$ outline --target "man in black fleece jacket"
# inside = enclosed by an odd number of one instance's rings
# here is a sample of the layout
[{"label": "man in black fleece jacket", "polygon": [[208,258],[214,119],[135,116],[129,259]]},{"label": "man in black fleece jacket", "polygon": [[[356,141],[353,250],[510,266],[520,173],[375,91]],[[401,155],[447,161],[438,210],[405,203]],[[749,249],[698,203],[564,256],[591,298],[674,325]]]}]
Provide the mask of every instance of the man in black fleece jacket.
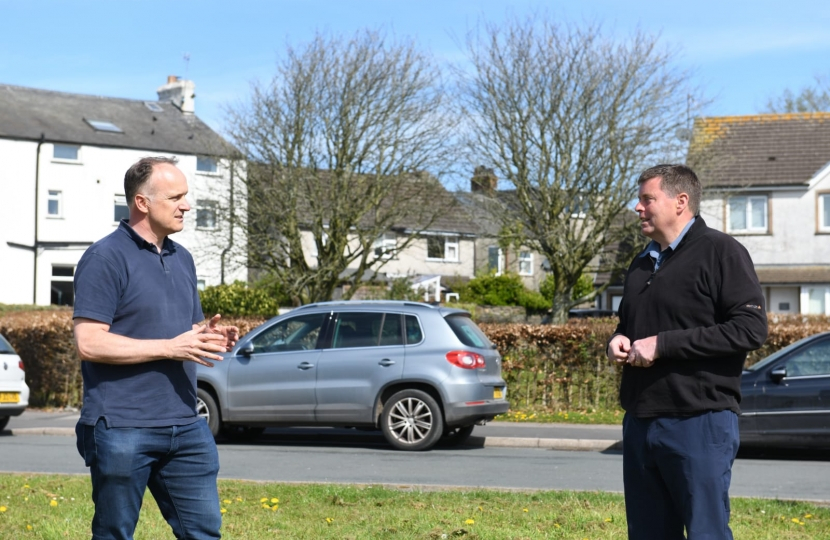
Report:
[{"label": "man in black fleece jacket", "polygon": [[692,169],[682,165],[658,165],[643,172],[639,179],[639,201],[636,206],[643,234],[653,241],[633,260],[626,275],[623,298],[619,311],[620,322],[607,347],[608,359],[624,364],[619,400],[626,412],[623,427],[625,497],[629,539],[683,540],[685,528],[688,539],[733,539],[728,523],[731,468],[739,446],[738,421],[741,373],[747,352],[760,347],[768,335],[763,295],[748,251],[732,237],[707,227],[698,213],[701,195],[700,183]]}]

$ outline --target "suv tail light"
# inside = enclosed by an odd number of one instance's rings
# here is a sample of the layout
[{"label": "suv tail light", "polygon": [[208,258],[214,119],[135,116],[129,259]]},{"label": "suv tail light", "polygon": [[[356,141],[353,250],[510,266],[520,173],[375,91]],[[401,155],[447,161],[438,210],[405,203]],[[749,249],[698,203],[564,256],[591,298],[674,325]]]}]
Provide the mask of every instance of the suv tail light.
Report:
[{"label": "suv tail light", "polygon": [[484,368],[486,365],[484,357],[481,355],[473,352],[465,351],[451,351],[446,354],[446,359],[455,366],[466,369],[475,369]]},{"label": "suv tail light", "polygon": [[19,369],[25,371],[24,364],[22,360],[19,360]]}]

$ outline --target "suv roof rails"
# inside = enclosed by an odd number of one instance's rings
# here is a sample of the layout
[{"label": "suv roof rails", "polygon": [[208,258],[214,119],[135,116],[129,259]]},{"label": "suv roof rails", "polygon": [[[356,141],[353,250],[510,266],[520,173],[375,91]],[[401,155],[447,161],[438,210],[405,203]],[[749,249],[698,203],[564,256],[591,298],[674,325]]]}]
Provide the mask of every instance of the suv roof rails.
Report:
[{"label": "suv roof rails", "polygon": [[296,310],[313,307],[326,306],[359,305],[399,305],[415,307],[425,307],[433,309],[437,307],[430,304],[410,301],[392,300],[338,300],[336,301],[329,301],[310,303],[294,309]]}]

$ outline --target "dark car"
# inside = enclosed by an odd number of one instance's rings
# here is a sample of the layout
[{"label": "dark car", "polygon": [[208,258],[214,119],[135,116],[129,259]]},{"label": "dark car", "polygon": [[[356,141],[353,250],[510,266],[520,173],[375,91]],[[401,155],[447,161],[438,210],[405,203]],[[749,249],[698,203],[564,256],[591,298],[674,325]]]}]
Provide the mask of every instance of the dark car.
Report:
[{"label": "dark car", "polygon": [[743,372],[741,385],[742,397],[741,407],[742,413],[739,419],[741,441],[742,445],[753,447],[819,448],[830,449],[830,332],[824,332],[801,340],[771,355]]}]

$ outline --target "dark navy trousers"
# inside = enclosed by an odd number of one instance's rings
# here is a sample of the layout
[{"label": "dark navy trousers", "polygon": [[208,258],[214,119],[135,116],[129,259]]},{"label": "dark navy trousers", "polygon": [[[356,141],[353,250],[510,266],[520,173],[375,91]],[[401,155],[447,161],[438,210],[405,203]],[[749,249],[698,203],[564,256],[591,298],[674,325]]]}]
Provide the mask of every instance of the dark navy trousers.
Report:
[{"label": "dark navy trousers", "polygon": [[735,413],[729,410],[708,412],[694,416],[641,418],[626,413],[623,423],[623,460],[625,500],[629,540],[732,540],[733,536],[728,524],[730,512],[728,491],[731,479],[731,468],[737,453],[739,444],[738,419]]}]

